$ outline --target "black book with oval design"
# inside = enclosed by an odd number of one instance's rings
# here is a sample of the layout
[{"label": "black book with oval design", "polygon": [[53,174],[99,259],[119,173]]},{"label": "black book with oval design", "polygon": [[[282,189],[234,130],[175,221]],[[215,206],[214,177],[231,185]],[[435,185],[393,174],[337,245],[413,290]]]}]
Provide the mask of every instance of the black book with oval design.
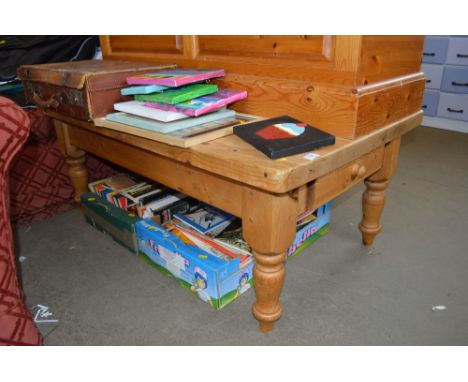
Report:
[{"label": "black book with oval design", "polygon": [[313,150],[323,146],[332,145],[335,143],[335,137],[312,126],[288,116],[282,116],[264,120],[238,125],[234,127],[234,133],[245,141],[252,145],[271,159],[276,159]]}]

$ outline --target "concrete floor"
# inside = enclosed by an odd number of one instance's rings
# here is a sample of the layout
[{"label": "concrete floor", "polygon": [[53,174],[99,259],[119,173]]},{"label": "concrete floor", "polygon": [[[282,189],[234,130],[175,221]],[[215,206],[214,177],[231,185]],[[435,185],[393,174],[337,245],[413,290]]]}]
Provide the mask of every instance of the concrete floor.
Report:
[{"label": "concrete floor", "polygon": [[[47,345],[384,345],[468,345],[468,135],[427,128],[419,128],[404,137],[398,173],[387,192],[387,203],[382,220],[384,229],[371,248],[363,247],[357,227],[361,215],[361,194],[365,186],[357,186],[334,201],[330,233],[287,264],[287,274],[282,296],[285,312],[273,333],[261,334],[250,311],[255,295],[252,289],[219,312],[215,311],[179,286],[175,281],[161,274],[85,223],[78,209],[19,230],[16,251],[27,259],[21,264],[23,281],[28,306],[46,305],[60,322],[38,324]],[[434,312],[430,309],[435,305],[445,305],[447,310]]]}]

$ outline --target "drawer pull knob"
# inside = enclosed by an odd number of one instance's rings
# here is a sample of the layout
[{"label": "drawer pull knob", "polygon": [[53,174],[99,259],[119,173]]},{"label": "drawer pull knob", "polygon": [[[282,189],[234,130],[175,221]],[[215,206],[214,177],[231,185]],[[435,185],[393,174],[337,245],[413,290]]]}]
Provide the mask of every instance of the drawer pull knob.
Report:
[{"label": "drawer pull knob", "polygon": [[431,83],[432,82],[429,78],[428,80],[427,78],[426,83]]},{"label": "drawer pull knob", "polygon": [[465,111],[462,109],[457,109],[459,110],[453,109],[450,108],[450,107],[446,109],[448,110],[446,111],[457,113],[462,113]]},{"label": "drawer pull knob", "polygon": [[456,57],[457,56],[459,58],[468,58],[468,54],[465,54],[457,53]]},{"label": "drawer pull knob", "polygon": [[422,109],[427,109],[427,105],[422,105]]},{"label": "drawer pull knob", "polygon": [[366,171],[366,167],[364,165],[360,165],[356,163],[351,168],[351,178],[353,179],[357,177],[357,176],[361,177],[365,175]]},{"label": "drawer pull knob", "polygon": [[363,177],[365,175],[366,171],[366,167],[364,166],[360,166],[359,170],[358,171],[358,175],[359,177]]},{"label": "drawer pull knob", "polygon": [[453,81],[452,82],[452,86],[468,86],[468,83],[460,83]]},{"label": "drawer pull knob", "polygon": [[431,53],[424,52],[423,55],[426,56],[435,56],[435,53],[431,52]]}]

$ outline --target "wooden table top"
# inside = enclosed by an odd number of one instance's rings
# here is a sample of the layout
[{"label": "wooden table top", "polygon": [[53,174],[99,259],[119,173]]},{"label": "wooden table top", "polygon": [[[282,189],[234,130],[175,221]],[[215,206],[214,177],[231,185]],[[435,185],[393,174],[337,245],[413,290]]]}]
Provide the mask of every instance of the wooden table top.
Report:
[{"label": "wooden table top", "polygon": [[314,151],[319,156],[312,160],[304,158],[309,152],[275,160],[270,159],[250,145],[234,135],[228,136],[187,148],[181,148],[101,127],[97,127],[93,123],[76,120],[54,112],[46,111],[49,116],[74,126],[78,126],[90,131],[140,148],[239,182],[274,193],[283,193],[294,189],[332,171],[400,136],[420,125],[422,118],[422,111],[410,115],[396,122],[385,126],[369,134],[354,140],[337,138],[335,145],[324,147]]}]

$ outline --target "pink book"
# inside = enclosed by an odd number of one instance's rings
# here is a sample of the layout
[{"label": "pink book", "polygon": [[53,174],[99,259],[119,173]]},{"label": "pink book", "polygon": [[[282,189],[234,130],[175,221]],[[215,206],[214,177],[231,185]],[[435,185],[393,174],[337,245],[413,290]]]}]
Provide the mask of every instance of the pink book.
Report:
[{"label": "pink book", "polygon": [[172,87],[177,87],[188,84],[198,82],[217,77],[221,77],[225,75],[225,73],[223,69],[216,70],[187,69],[174,69],[170,70],[163,70],[156,72],[137,76],[127,77],[127,83],[131,85],[160,85]]},{"label": "pink book", "polygon": [[200,116],[207,113],[218,109],[235,101],[243,99],[247,97],[247,92],[229,89],[223,89],[206,96],[202,96],[185,102],[172,105],[168,104],[149,102],[144,103],[146,106],[162,110],[181,113],[194,117]]}]

